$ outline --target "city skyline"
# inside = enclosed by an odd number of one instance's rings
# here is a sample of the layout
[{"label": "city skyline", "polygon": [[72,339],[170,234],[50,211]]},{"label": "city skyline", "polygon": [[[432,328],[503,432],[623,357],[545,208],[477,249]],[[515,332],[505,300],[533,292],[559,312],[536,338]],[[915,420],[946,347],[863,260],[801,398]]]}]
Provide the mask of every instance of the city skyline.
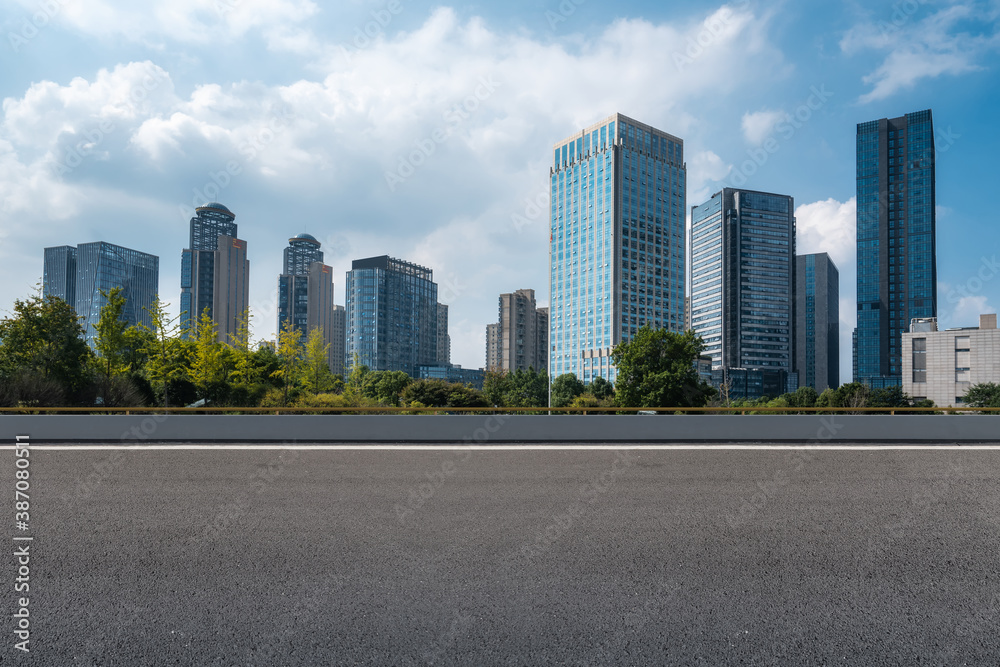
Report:
[{"label": "city skyline", "polygon": [[[96,238],[164,256],[160,290],[176,315],[179,268],[164,248],[185,248],[186,224],[196,206],[219,199],[238,211],[252,266],[250,290],[257,338],[270,338],[277,317],[273,281],[281,267],[276,251],[291,234],[305,231],[322,240],[335,274],[344,276],[353,258],[389,254],[433,268],[451,315],[452,362],[479,368],[496,295],[526,286],[536,289],[539,305],[547,305],[546,167],[553,143],[615,110],[684,138],[688,168],[687,201],[698,202],[725,186],[794,194],[801,253],[828,252],[841,272],[841,379],[850,377],[850,336],[854,323],[855,128],[858,123],[933,107],[938,148],[938,315],[942,327],[971,325],[1000,301],[992,228],[974,204],[976,191],[988,187],[989,159],[999,134],[988,111],[998,91],[995,75],[998,18],[984,3],[918,4],[904,13],[891,1],[864,8],[840,5],[807,8],[738,2],[726,6],[572,3],[573,12],[518,3],[500,10],[409,3],[383,24],[373,23],[381,5],[328,9],[294,2],[221,13],[165,12],[157,6],[122,9],[98,22],[63,7],[28,39],[21,34],[36,8],[8,2],[5,54],[12,66],[0,89],[5,101],[0,129],[1,313],[29,293],[41,276],[39,230],[59,243],[75,244]],[[142,225],[119,214],[124,207],[141,212]],[[250,56],[267,50],[275,65]],[[216,59],[219,44],[235,57]],[[212,33],[212,48],[198,39]],[[338,283],[335,302],[345,301]]]}]

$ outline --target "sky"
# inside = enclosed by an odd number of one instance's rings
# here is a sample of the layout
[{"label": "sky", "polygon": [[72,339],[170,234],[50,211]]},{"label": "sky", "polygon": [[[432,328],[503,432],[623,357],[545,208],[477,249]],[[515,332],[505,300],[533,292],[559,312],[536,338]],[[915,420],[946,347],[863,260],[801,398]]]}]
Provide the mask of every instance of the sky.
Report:
[{"label": "sky", "polygon": [[386,254],[430,267],[449,311],[453,362],[472,369],[485,365],[485,326],[497,319],[497,295],[523,288],[535,289],[540,306],[548,304],[548,171],[552,145],[616,111],[684,139],[688,174],[687,209],[728,185],[792,195],[796,203],[798,253],[829,252],[841,273],[841,382],[851,379],[851,332],[855,324],[855,136],[857,123],[931,108],[937,136],[937,260],[940,326],[974,326],[1000,303],[1000,234],[987,195],[995,190],[1000,132],[1000,0],[859,2],[670,2],[566,0],[436,4],[413,0],[347,0],[326,5],[305,0],[88,0],[0,0],[0,315],[9,314],[15,299],[28,297],[41,280],[43,247],[103,240],[160,256],[160,294],[177,312],[181,249],[186,248],[194,206],[219,200],[233,211],[251,263],[250,297],[256,339],[272,338],[276,327],[277,277],[288,238],[305,231],[318,238],[335,275],[336,302],[343,305],[345,276],[353,259]]}]

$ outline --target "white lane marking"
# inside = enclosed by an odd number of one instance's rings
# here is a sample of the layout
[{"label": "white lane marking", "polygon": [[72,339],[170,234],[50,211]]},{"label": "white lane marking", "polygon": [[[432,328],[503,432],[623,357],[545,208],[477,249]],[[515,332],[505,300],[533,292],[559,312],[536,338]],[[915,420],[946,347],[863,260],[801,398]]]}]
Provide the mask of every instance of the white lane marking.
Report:
[{"label": "white lane marking", "polygon": [[[645,445],[633,444],[571,445],[519,444],[503,445],[443,445],[381,444],[353,445],[280,443],[255,445],[245,444],[170,444],[116,445],[32,445],[32,451],[106,451],[115,450],[138,451],[249,451],[290,450],[339,451],[577,451],[616,451],[627,450],[650,451],[817,451],[1000,451],[1000,444],[896,445],[892,444],[838,445],[800,445],[794,444],[778,445],[718,444]],[[4,449],[14,450],[9,445]]]}]

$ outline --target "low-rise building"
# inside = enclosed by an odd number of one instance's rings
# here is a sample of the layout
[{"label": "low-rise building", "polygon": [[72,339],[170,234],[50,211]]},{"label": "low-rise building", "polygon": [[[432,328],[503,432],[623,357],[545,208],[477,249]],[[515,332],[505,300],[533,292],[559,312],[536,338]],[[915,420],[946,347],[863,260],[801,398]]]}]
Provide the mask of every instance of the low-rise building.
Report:
[{"label": "low-rise building", "polygon": [[997,314],[982,314],[979,327],[958,328],[938,331],[936,318],[915,318],[910,321],[910,331],[902,334],[902,347],[903,391],[917,400],[930,399],[938,406],[962,406],[962,398],[972,385],[988,382],[1000,382],[1000,332],[997,328]]}]

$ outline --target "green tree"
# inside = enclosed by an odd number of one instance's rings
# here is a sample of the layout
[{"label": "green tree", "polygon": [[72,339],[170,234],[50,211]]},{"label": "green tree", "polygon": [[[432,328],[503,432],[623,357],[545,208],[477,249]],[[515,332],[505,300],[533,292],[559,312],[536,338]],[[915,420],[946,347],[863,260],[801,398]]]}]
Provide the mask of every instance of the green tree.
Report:
[{"label": "green tree", "polygon": [[457,383],[451,383],[438,379],[422,379],[414,381],[406,386],[400,397],[401,402],[406,406],[421,407],[460,407],[464,408],[479,407],[489,407],[489,403],[483,393],[470,387]]},{"label": "green tree", "polygon": [[834,407],[840,407],[836,390],[830,387],[828,387],[820,394],[813,406],[819,408]]},{"label": "green tree", "polygon": [[149,334],[145,340],[147,346],[144,351],[147,361],[145,369],[147,377],[153,386],[159,385],[163,393],[164,407],[169,407],[169,396],[172,383],[185,377],[186,373],[186,347],[180,338],[178,322],[181,315],[171,318],[165,309],[170,305],[157,296],[151,307],[146,309],[150,316],[151,326],[145,327]]},{"label": "green tree", "polygon": [[810,408],[815,407],[819,396],[814,388],[810,386],[803,386],[798,388],[796,392],[794,392],[794,398],[792,404],[796,407]]},{"label": "green tree", "polygon": [[591,394],[598,400],[604,400],[613,398],[614,394],[614,385],[603,377],[596,377],[591,383],[588,389]]},{"label": "green tree", "polygon": [[492,371],[485,373],[483,394],[490,405],[501,407],[548,407],[548,375],[544,372],[536,372],[532,367],[527,370],[519,369],[513,372],[501,371]]},{"label": "green tree", "polygon": [[283,392],[283,406],[287,406],[290,389],[297,382],[301,365],[302,348],[301,333],[290,320],[286,320],[278,335],[277,355],[280,360],[280,368],[272,373],[272,377],[281,379]]},{"label": "green tree", "polygon": [[[89,367],[94,356],[84,340],[84,332],[74,308],[58,297],[35,295],[25,300],[15,300],[12,317],[0,320],[0,376],[4,383],[21,384],[26,389],[32,386],[46,387],[46,401],[65,402],[82,389],[89,379]],[[52,395],[53,388],[60,396]]]},{"label": "green tree", "polygon": [[216,400],[227,389],[226,385],[225,353],[223,344],[218,341],[217,328],[206,306],[194,328],[193,346],[188,376],[196,388],[199,397],[207,402]]},{"label": "green tree", "polygon": [[401,394],[414,380],[406,373],[402,371],[368,371],[364,375],[361,385],[361,392],[364,396],[374,399],[384,405],[399,406]]},{"label": "green tree", "polygon": [[334,386],[334,378],[329,365],[329,353],[330,345],[324,343],[323,330],[318,327],[310,330],[304,349],[304,363],[303,384],[306,390],[312,393],[321,393],[330,391]]},{"label": "green tree", "polygon": [[585,387],[583,383],[572,373],[565,373],[554,378],[551,387],[551,397],[552,407],[560,408],[568,406],[575,399],[584,393]]},{"label": "green tree", "polygon": [[[976,384],[970,387],[963,396],[963,400],[968,407],[981,408],[1000,408],[1000,384],[989,382]],[[1000,414],[1000,412],[988,413],[991,414]]]},{"label": "green tree", "polygon": [[655,330],[644,325],[632,339],[615,346],[611,356],[618,371],[616,393],[616,403],[623,407],[702,407],[716,391],[700,379],[694,364],[704,346],[703,341],[690,330],[682,334],[662,329]]}]

